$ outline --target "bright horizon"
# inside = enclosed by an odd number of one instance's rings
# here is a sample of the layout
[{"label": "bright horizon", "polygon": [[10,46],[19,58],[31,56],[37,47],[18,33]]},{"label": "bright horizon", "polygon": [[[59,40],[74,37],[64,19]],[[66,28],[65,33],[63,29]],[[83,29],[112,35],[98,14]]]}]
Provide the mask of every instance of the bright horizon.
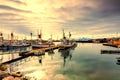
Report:
[{"label": "bright horizon", "polygon": [[53,39],[58,39],[62,38],[62,29],[64,29],[67,36],[68,35],[70,31],[72,35],[72,38],[76,38],[75,39],[83,37],[94,38],[114,37],[120,36],[119,32],[120,30],[119,26],[120,24],[120,1],[118,0],[88,0],[43,0],[0,0],[0,32],[2,32],[5,37],[5,39],[8,39],[8,33],[10,37],[11,32],[13,32],[15,36],[17,36],[21,39],[25,38],[26,35],[27,39],[30,39],[30,34],[32,31],[33,35],[33,39],[36,39],[37,37],[37,31],[38,29],[42,29],[43,39],[49,39],[51,36],[52,35]]}]

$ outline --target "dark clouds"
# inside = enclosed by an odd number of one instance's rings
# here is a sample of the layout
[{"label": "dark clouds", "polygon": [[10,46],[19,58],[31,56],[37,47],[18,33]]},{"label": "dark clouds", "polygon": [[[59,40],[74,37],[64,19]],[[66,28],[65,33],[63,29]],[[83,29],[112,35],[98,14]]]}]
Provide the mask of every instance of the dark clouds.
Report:
[{"label": "dark clouds", "polygon": [[24,24],[25,23],[25,19],[21,16],[17,14],[13,13],[6,12],[8,13],[0,13],[0,23],[5,24]]},{"label": "dark clouds", "polygon": [[[64,8],[63,7],[59,10],[61,10],[68,13],[69,14],[73,13],[73,11],[78,13],[80,13],[75,15],[80,15],[74,20],[69,21],[65,23],[62,24],[64,25],[67,30],[68,27],[69,31],[72,27],[73,29],[71,30],[74,30],[78,32],[79,33],[85,35],[82,33],[93,34],[110,34],[115,33],[120,31],[119,24],[120,26],[120,0],[90,0],[86,2],[89,2],[87,3],[92,2],[95,6],[96,7],[85,5],[84,6],[78,5],[71,8],[69,7],[70,8],[66,8],[68,7]],[[94,28],[96,29],[93,29]]]},{"label": "dark clouds", "polygon": [[98,6],[97,11],[96,9],[94,15],[96,13],[98,17],[106,17],[115,16],[120,14],[120,0],[98,0],[100,1],[96,0],[97,5],[98,3],[97,8]]},{"label": "dark clouds", "polygon": [[[96,8],[91,8],[90,6],[86,7],[84,5],[83,9],[88,11],[90,14],[87,16],[91,16],[95,18],[102,18],[109,17],[120,16],[120,0],[90,0],[93,1],[96,6]],[[88,2],[89,2],[89,1],[88,0]]]},{"label": "dark clouds", "polygon": [[31,26],[29,24],[23,15],[24,14],[31,14],[32,12],[33,11],[22,10],[24,9],[19,9],[15,7],[11,7],[10,5],[0,5],[0,10],[1,10],[5,10],[3,12],[1,11],[0,14],[0,25],[2,25],[1,28],[2,29],[4,30],[7,29],[10,31],[12,31],[16,33],[20,33],[21,35],[24,34],[29,34],[30,32],[28,28],[28,26]]},{"label": "dark clouds", "polygon": [[20,12],[27,13],[31,13],[33,12],[29,11],[19,9],[5,5],[0,5],[0,9],[11,11]]},{"label": "dark clouds", "polygon": [[99,3],[100,8],[104,9],[113,10],[120,10],[120,0],[100,0],[98,1]]},{"label": "dark clouds", "polygon": [[19,4],[25,5],[27,4],[18,0],[7,0],[7,1]]},{"label": "dark clouds", "polygon": [[17,14],[13,13],[0,13],[0,17],[5,16],[19,16]]},{"label": "dark clouds", "polygon": [[[115,33],[119,32],[120,28],[119,29],[120,22],[119,24],[120,18],[120,0],[98,0],[100,1],[96,0],[97,6],[98,7],[97,10],[94,10],[91,15],[91,19],[92,17],[95,21],[93,22],[97,22],[93,25],[95,25],[94,28],[95,26],[98,27],[100,28],[95,30],[99,30],[101,31],[95,33],[103,34],[101,33],[106,34]],[[93,32],[94,34],[94,29]]]}]

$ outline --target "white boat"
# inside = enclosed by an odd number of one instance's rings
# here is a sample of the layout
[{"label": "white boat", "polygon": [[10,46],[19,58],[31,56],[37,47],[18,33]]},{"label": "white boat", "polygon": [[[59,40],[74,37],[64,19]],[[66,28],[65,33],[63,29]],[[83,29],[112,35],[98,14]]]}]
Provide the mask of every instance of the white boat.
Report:
[{"label": "white boat", "polygon": [[28,44],[27,40],[20,40],[14,39],[14,36],[12,32],[11,34],[11,40],[6,40],[2,39],[1,41],[2,43],[2,47],[0,47],[1,50],[6,50],[15,49],[23,47],[30,47],[30,44]]},{"label": "white boat", "polygon": [[50,44],[46,43],[48,44],[32,44],[32,47],[35,48],[46,48],[52,46],[56,46],[54,44]]},{"label": "white boat", "polygon": [[60,47],[58,48],[62,50],[63,49],[67,49],[72,47],[76,45],[76,43],[72,42],[73,43],[63,44],[57,45]]},{"label": "white boat", "polygon": [[25,47],[30,46],[30,44],[23,42],[14,42],[9,44],[6,46],[15,47],[24,47],[27,46]]},{"label": "white boat", "polygon": [[52,36],[47,42],[43,42],[42,39],[42,35],[41,30],[39,34],[38,32],[38,40],[36,40],[36,43],[32,44],[32,48],[34,49],[35,48],[45,48],[53,46],[55,46],[55,45],[52,40]]},{"label": "white boat", "polygon": [[75,45],[77,43],[73,40],[70,40],[71,35],[69,31],[69,38],[68,40],[65,36],[64,29],[63,31],[63,39],[61,40],[61,44],[57,45],[59,46],[59,50],[61,50],[69,48]]},{"label": "white boat", "polygon": [[46,42],[39,41],[37,44],[32,44],[32,48],[45,48],[53,46],[55,46],[55,45],[52,40],[53,39],[50,39]]}]

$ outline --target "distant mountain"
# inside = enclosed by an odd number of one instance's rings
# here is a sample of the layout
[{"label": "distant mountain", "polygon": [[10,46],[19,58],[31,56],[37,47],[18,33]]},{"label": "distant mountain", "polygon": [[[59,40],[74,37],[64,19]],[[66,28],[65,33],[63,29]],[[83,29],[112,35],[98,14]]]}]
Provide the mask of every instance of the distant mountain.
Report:
[{"label": "distant mountain", "polygon": [[82,37],[84,38],[80,38],[77,40],[82,41],[87,41],[92,39],[93,38],[88,38]]}]

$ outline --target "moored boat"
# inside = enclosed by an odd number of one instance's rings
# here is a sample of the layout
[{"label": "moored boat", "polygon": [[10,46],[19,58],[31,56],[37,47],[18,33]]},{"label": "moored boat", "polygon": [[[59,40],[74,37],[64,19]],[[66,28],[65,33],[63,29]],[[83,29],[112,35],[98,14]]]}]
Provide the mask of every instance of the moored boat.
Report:
[{"label": "moored boat", "polygon": [[120,39],[113,39],[115,38],[108,40],[108,42],[102,45],[109,46],[119,48],[120,48]]},{"label": "moored boat", "polygon": [[69,31],[69,38],[67,38],[66,39],[65,34],[63,29],[63,39],[61,39],[61,44],[57,45],[59,46],[59,50],[62,50],[70,48],[76,45],[76,42],[74,40],[70,40],[71,34]]},{"label": "moored boat", "polygon": [[32,44],[32,48],[46,48],[52,46],[56,46],[53,44],[51,44],[47,42],[46,43],[36,44]]},{"label": "moored boat", "polygon": [[30,47],[30,44],[26,41],[28,40],[20,40],[14,39],[14,36],[12,32],[11,35],[11,39],[9,40],[4,40],[3,36],[0,36],[0,49],[2,50],[6,50],[15,49],[23,47]]},{"label": "moored boat", "polygon": [[38,38],[35,43],[32,44],[32,48],[34,49],[39,48],[45,48],[53,46],[55,46],[55,45],[52,40],[52,39],[51,37],[48,41],[44,42],[43,43],[42,36],[41,30],[39,34],[38,32]]}]

